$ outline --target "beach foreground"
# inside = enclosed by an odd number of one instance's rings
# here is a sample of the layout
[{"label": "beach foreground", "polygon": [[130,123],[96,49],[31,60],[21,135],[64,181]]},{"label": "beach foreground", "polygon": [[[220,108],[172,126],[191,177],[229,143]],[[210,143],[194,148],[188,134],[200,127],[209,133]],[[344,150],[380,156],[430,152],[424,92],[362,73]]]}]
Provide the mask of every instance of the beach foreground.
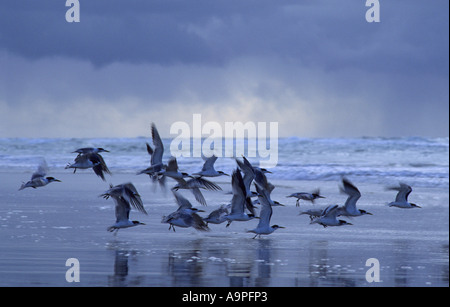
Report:
[{"label": "beach foreground", "polygon": [[[2,200],[0,210],[0,286],[162,286],[189,287],[266,286],[270,287],[345,286],[369,287],[376,286],[390,287],[397,286],[449,286],[449,188],[414,188],[409,200],[420,205],[422,209],[405,209],[391,208],[386,205],[395,198],[395,192],[385,190],[385,186],[374,184],[359,184],[357,180],[350,178],[363,194],[357,205],[374,215],[347,219],[354,225],[324,228],[318,224],[310,225],[307,215],[298,216],[299,211],[315,207],[322,208],[330,204],[344,204],[346,197],[339,192],[338,181],[271,181],[276,187],[271,197],[287,206],[274,208],[271,223],[286,227],[259,239],[252,239],[254,235],[245,231],[256,227],[258,221],[234,222],[226,229],[225,224],[210,226],[211,232],[199,232],[193,229],[176,228],[176,232],[168,231],[169,225],[161,223],[161,218],[177,208],[169,188],[164,194],[159,187],[155,190],[147,176],[130,174],[116,174],[107,177],[108,183],[102,181],[89,170],[73,174],[69,171],[51,174],[62,181],[37,189],[18,190],[22,181],[27,181],[32,173],[0,173]],[[114,202],[98,196],[109,188],[109,183],[117,184],[132,181],[142,196],[148,217],[132,209],[129,219],[142,221],[146,225],[120,230],[116,237],[105,229],[114,223]],[[229,177],[221,177],[216,180],[224,191],[204,193],[209,206],[201,208],[189,192],[183,191],[196,207],[206,210],[205,216],[220,205],[231,201]],[[313,204],[301,202],[300,208],[295,207],[295,199],[285,197],[293,192],[310,191],[318,187],[326,198]],[[66,273],[71,267],[65,265],[68,258],[76,258],[79,262],[80,282],[67,282]],[[379,282],[369,282],[365,275],[373,266],[366,266],[366,261],[374,257],[379,263]]]}]

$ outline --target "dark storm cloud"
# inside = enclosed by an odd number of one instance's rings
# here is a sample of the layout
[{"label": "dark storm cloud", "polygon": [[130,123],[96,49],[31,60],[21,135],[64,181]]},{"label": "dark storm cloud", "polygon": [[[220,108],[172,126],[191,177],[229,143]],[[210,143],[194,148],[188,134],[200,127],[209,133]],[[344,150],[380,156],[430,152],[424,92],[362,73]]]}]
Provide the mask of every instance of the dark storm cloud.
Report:
[{"label": "dark storm cloud", "polygon": [[47,118],[59,121],[60,129],[47,129],[46,133],[65,130],[67,135],[80,134],[78,123],[87,117],[100,123],[105,118],[101,112],[108,111],[108,121],[98,133],[116,135],[125,131],[114,126],[114,120],[129,123],[128,136],[136,135],[139,125],[145,130],[150,117],[164,118],[169,122],[192,117],[192,113],[201,112],[212,120],[278,120],[282,135],[333,136],[360,135],[448,135],[448,16],[449,2],[444,0],[420,1],[381,1],[381,23],[367,23],[365,1],[291,0],[189,0],[131,1],[81,0],[81,23],[68,23],[65,19],[67,8],[64,0],[2,1],[0,7],[0,109],[3,113],[1,127],[17,126],[17,134],[30,134],[23,126],[32,127]]},{"label": "dark storm cloud", "polygon": [[422,70],[443,70],[446,66],[437,64],[446,61],[439,49],[448,48],[448,39],[443,40],[441,35],[449,16],[444,12],[448,5],[447,1],[440,1],[442,5],[424,5],[419,1],[382,1],[382,22],[376,25],[365,22],[365,1],[355,1],[343,3],[336,1],[280,1],[258,0],[236,1],[231,0],[153,1],[81,1],[81,23],[73,24],[65,22],[65,1],[10,1],[1,4],[0,21],[2,30],[0,48],[31,58],[50,56],[67,56],[89,61],[98,66],[121,61],[136,63],[145,62],[166,64],[185,63],[215,65],[224,63],[239,56],[276,56],[296,59],[305,65],[313,65],[331,69],[352,66],[374,70],[411,69],[412,64]]}]

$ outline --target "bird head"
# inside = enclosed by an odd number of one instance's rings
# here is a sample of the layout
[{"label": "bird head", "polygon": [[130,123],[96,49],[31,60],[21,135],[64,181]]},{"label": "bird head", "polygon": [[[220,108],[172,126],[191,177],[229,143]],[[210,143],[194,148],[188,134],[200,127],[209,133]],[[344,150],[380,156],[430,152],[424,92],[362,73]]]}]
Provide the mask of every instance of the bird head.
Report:
[{"label": "bird head", "polygon": [[145,225],[147,224],[137,221],[133,221],[131,222],[135,225]]},{"label": "bird head", "polygon": [[61,182],[61,181],[53,177],[46,177],[46,179],[50,182],[56,181],[57,182]]},{"label": "bird head", "polygon": [[275,229],[284,228],[285,228],[285,227],[277,225],[272,225],[271,228]]},{"label": "bird head", "polygon": [[191,210],[191,211],[196,213],[197,212],[206,212],[204,210],[200,209],[198,209],[193,207],[189,209]]},{"label": "bird head", "polygon": [[373,214],[364,210],[360,210],[360,213],[363,215],[373,215]]},{"label": "bird head", "polygon": [[181,175],[184,177],[194,178],[194,177],[185,172],[181,172]]},{"label": "bird head", "polygon": [[353,225],[353,224],[348,222],[344,220],[339,220],[339,222],[341,226],[346,225]]},{"label": "bird head", "polygon": [[279,206],[285,206],[285,205],[278,202],[279,201],[274,201],[274,205],[275,204]]}]

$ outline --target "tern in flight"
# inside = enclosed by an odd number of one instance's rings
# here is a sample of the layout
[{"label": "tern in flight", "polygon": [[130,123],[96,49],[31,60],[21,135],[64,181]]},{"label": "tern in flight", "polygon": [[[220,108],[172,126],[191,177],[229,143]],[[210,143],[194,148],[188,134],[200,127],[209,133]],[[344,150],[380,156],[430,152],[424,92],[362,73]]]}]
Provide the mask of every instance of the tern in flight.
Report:
[{"label": "tern in flight", "polygon": [[140,196],[135,187],[132,183],[126,183],[115,186],[111,185],[109,190],[102,194],[100,196],[106,199],[110,197],[115,201],[115,210],[116,222],[111,226],[107,228],[107,231],[111,232],[115,231],[114,235],[116,235],[119,229],[132,227],[140,225],[145,225],[144,223],[134,220],[130,222],[129,217],[131,206],[133,207],[142,213],[147,214]]},{"label": "tern in flight", "polygon": [[353,225],[344,220],[339,220],[338,221],[337,216],[339,212],[339,206],[337,205],[331,205],[329,206],[323,210],[322,214],[318,217],[313,219],[310,223],[310,224],[314,224],[316,223],[321,225],[324,227],[330,226],[334,226]]},{"label": "tern in flight", "polygon": [[223,176],[221,175],[230,176],[222,171],[219,171],[215,170],[214,165],[217,159],[217,157],[213,155],[204,162],[203,166],[201,171],[197,173],[193,173],[192,175],[202,177],[214,177]]},{"label": "tern in flight", "polygon": [[300,200],[304,200],[311,201],[314,205],[315,199],[320,198],[325,198],[325,197],[320,195],[320,191],[321,190],[317,189],[311,193],[306,192],[302,192],[294,193],[286,197],[292,197],[297,198],[296,205],[298,208],[300,204],[299,203]]},{"label": "tern in flight", "polygon": [[95,153],[105,152],[109,152],[109,151],[103,148],[91,147],[87,147],[83,148],[80,148],[76,150],[73,152],[71,153],[78,153],[79,156],[84,154]]},{"label": "tern in flight", "polygon": [[259,222],[256,228],[252,230],[246,231],[248,232],[257,234],[252,238],[254,239],[259,236],[263,235],[267,235],[272,233],[276,230],[280,228],[285,228],[278,225],[270,225],[270,220],[273,212],[272,207],[269,201],[268,196],[268,191],[262,187],[256,184],[256,188],[258,195],[259,202],[262,207],[259,218]]},{"label": "tern in flight", "polygon": [[173,191],[176,201],[179,206],[177,210],[166,216],[163,216],[161,223],[166,223],[170,224],[169,229],[173,229],[175,233],[175,226],[185,228],[192,227],[197,230],[202,231],[209,231],[207,224],[203,220],[196,212],[205,212],[193,207],[191,203],[179,193],[175,191]]},{"label": "tern in flight", "polygon": [[248,221],[256,217],[253,213],[246,214],[245,210],[246,198],[246,192],[241,173],[237,168],[232,175],[232,190],[233,196],[231,202],[231,212],[226,217],[228,222],[226,226],[227,227],[234,221]]},{"label": "tern in flight", "polygon": [[104,172],[111,174],[102,156],[97,152],[92,151],[85,154],[79,153],[75,159],[74,163],[70,164],[70,162],[64,169],[74,168],[74,174],[77,169],[85,169],[92,168],[97,176],[99,176],[102,180],[106,181],[104,176]]},{"label": "tern in flight", "polygon": [[341,190],[342,192],[348,195],[348,197],[343,207],[340,206],[338,216],[347,216],[352,217],[364,215],[371,215],[373,214],[364,210],[356,208],[356,204],[361,196],[361,194],[357,187],[352,184],[345,176],[342,180],[343,187],[342,185]]},{"label": "tern in flight", "polygon": [[153,122],[151,125],[151,129],[153,144],[153,148],[146,142],[147,153],[151,156],[150,161],[150,167],[147,168],[137,173],[138,174],[142,174],[144,173],[149,175],[154,184],[157,180],[162,188],[166,187],[165,186],[165,177],[161,175],[164,170],[165,166],[163,163],[164,146],[158,131],[155,124]]},{"label": "tern in flight", "polygon": [[180,189],[186,189],[191,190],[196,200],[201,204],[205,206],[207,205],[206,201],[203,195],[200,190],[200,188],[209,190],[213,191],[217,191],[222,190],[221,187],[212,182],[207,180],[200,177],[196,178],[192,178],[188,180],[181,178],[171,177],[177,181],[177,183],[173,188],[172,186],[172,191],[177,191]]},{"label": "tern in flight", "polygon": [[388,204],[390,206],[388,207],[409,208],[421,208],[421,207],[413,203],[408,202],[408,197],[412,190],[411,186],[408,185],[404,183],[400,183],[398,187],[391,187],[387,189],[391,190],[395,190],[398,191],[395,201]]},{"label": "tern in flight", "polygon": [[22,190],[28,187],[30,187],[36,189],[36,188],[45,186],[51,182],[61,182],[60,180],[56,179],[53,177],[45,177],[48,171],[48,167],[46,161],[42,160],[38,167],[38,168],[32,175],[31,179],[27,182],[22,184],[19,190]]},{"label": "tern in flight", "polygon": [[227,221],[226,217],[229,213],[229,209],[231,208],[231,204],[226,204],[228,205],[223,204],[225,205],[222,205],[217,209],[211,212],[207,217],[203,218],[203,219],[206,223],[208,226],[208,223],[216,224],[220,224],[226,221]]}]

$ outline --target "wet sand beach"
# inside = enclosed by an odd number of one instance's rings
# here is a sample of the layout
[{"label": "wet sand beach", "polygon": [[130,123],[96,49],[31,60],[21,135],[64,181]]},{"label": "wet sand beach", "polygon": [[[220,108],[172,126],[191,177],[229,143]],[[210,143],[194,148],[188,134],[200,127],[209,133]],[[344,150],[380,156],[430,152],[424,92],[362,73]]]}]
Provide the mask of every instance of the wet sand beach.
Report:
[{"label": "wet sand beach", "polygon": [[[0,208],[0,286],[88,286],[213,287],[252,287],[257,286],[274,287],[343,286],[369,287],[420,286],[449,287],[449,188],[413,188],[409,200],[422,206],[421,210],[390,208],[386,204],[395,199],[395,192],[385,190],[385,186],[366,183],[360,184],[357,179],[350,178],[363,194],[357,206],[374,214],[350,219],[343,217],[354,225],[324,228],[318,224],[310,225],[308,216],[298,216],[299,211],[315,207],[322,208],[330,204],[344,204],[346,196],[340,193],[337,181],[286,181],[269,179],[276,187],[271,197],[287,206],[274,208],[271,223],[286,227],[259,239],[252,239],[254,235],[245,231],[255,227],[259,221],[233,222],[227,229],[224,224],[210,226],[211,231],[204,232],[176,227],[176,232],[168,231],[169,224],[161,224],[161,217],[175,211],[177,207],[169,188],[164,194],[158,186],[155,190],[147,176],[130,174],[107,175],[107,182],[102,181],[90,170],[75,173],[61,171],[51,174],[62,181],[42,188],[18,191],[21,182],[29,179],[31,172],[4,172],[0,174],[2,200]],[[105,230],[115,222],[113,201],[98,196],[108,189],[108,183],[118,184],[132,181],[141,195],[148,217],[132,209],[129,219],[143,221],[146,225],[119,230],[117,237]],[[209,206],[201,207],[187,190],[181,192],[197,207],[205,210],[204,217],[218,206],[231,201],[229,177],[221,177],[215,180],[224,191],[203,193]],[[300,208],[295,206],[295,199],[285,197],[294,192],[311,190],[320,186],[321,192],[327,198],[318,200],[315,204],[301,202]],[[65,263],[70,257],[79,260],[80,282],[66,282],[66,273],[69,268]],[[380,282],[367,282],[366,273],[370,268],[365,261],[374,257],[379,261]]]}]

